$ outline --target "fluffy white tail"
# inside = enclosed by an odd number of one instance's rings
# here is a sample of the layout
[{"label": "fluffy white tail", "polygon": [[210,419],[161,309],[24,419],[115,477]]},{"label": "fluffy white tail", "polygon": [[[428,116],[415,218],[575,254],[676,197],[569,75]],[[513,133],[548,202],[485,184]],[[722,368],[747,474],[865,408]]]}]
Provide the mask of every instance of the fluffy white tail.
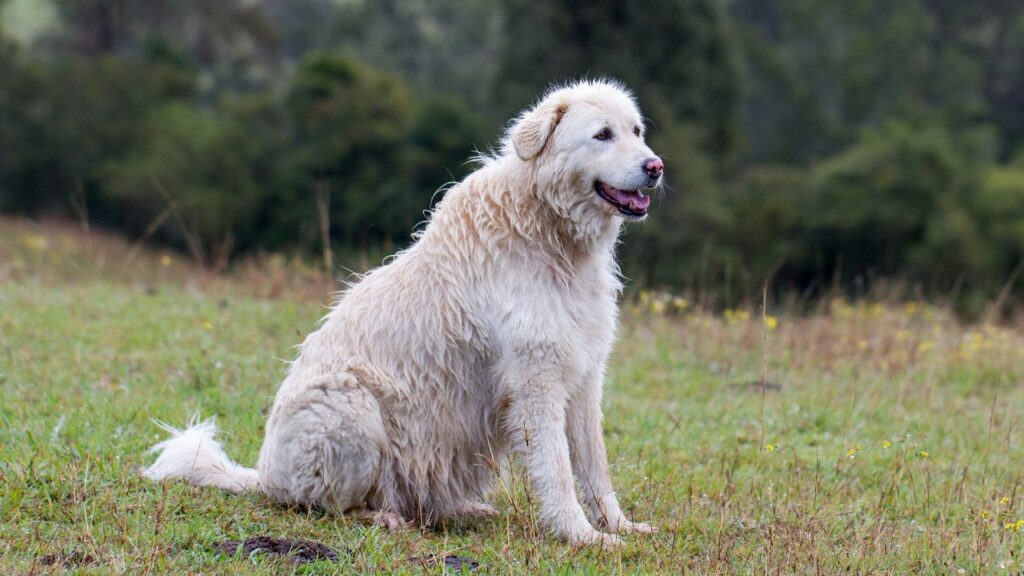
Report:
[{"label": "fluffy white tail", "polygon": [[215,438],[217,428],[213,420],[199,422],[197,417],[193,417],[185,430],[179,430],[157,420],[156,424],[171,434],[170,438],[153,446],[149,451],[159,453],[157,460],[143,471],[143,475],[152,480],[158,481],[170,478],[181,478],[192,484],[199,486],[211,486],[238,493],[259,488],[258,472],[254,469],[243,467],[231,461]]}]

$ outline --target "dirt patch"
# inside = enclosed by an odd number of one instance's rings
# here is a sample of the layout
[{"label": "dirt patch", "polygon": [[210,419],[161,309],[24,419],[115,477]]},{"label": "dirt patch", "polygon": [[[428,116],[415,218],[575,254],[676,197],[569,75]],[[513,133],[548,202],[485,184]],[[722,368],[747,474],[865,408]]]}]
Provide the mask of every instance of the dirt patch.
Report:
[{"label": "dirt patch", "polygon": [[769,381],[763,383],[760,379],[755,381],[741,382],[735,383],[730,386],[734,389],[759,394],[763,391],[768,393],[775,392],[781,392],[783,388],[781,383]]},{"label": "dirt patch", "polygon": [[414,557],[409,560],[420,565],[425,568],[430,569],[442,564],[446,573],[450,572],[458,574],[474,571],[480,567],[480,563],[474,559],[466,557],[444,555],[446,556],[431,555],[423,557]]},{"label": "dirt patch", "polygon": [[285,557],[297,564],[302,564],[322,560],[337,561],[339,557],[337,552],[325,545],[314,541],[277,538],[266,536],[260,536],[241,541],[225,540],[214,544],[215,550],[226,555],[233,556],[240,550],[243,555],[248,556],[254,553]]},{"label": "dirt patch", "polygon": [[46,566],[60,566],[66,568],[71,568],[96,564],[99,562],[92,556],[75,549],[72,550],[49,554],[43,556],[39,558],[39,564]]}]

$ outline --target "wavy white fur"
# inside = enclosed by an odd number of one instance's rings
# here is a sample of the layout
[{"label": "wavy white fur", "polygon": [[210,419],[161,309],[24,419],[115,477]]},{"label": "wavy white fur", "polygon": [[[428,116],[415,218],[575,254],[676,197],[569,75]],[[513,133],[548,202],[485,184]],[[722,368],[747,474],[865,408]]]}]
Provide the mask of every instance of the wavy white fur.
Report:
[{"label": "wavy white fur", "polygon": [[[572,543],[620,544],[615,534],[653,529],[625,518],[612,488],[603,439],[601,401],[605,367],[617,326],[616,298],[621,288],[614,252],[624,213],[594,191],[598,181],[622,190],[638,190],[659,184],[643,167],[656,157],[644,142],[642,117],[632,97],[621,85],[607,81],[584,81],[553,90],[512,122],[498,152],[482,159],[481,167],[447,192],[412,246],[344,292],[316,331],[307,337],[278,392],[266,425],[264,444],[255,470],[233,464],[215,441],[212,422],[195,423],[153,448],[161,455],[145,473],[151,479],[182,478],[194,484],[237,491],[258,489],[279,502],[320,507],[339,513],[370,510],[391,527],[408,520],[431,524],[450,517],[492,515],[495,509],[482,503],[510,450],[522,460],[540,504],[540,519],[554,534]],[[591,513],[592,525],[577,497],[577,484]],[[607,128],[612,138],[594,138]]]}]

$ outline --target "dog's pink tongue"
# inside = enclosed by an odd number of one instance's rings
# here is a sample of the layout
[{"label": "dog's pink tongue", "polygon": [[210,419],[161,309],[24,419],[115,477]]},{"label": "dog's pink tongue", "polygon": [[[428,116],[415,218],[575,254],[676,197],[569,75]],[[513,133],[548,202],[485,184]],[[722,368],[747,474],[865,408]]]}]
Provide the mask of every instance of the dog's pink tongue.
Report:
[{"label": "dog's pink tongue", "polygon": [[612,197],[618,204],[636,212],[642,212],[646,211],[650,204],[650,197],[642,195],[636,191],[623,190],[609,186],[605,186],[604,191]]},{"label": "dog's pink tongue", "polygon": [[650,196],[636,194],[634,195],[629,195],[628,204],[629,209],[638,212],[645,212],[648,208],[650,204]]}]

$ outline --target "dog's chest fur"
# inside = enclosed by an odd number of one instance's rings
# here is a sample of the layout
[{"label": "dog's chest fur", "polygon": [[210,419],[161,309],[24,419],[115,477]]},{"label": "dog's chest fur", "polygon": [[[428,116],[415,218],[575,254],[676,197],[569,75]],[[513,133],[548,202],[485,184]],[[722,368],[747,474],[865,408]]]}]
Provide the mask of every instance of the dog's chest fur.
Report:
[{"label": "dog's chest fur", "polygon": [[[494,335],[503,353],[515,354],[518,348],[548,347],[557,349],[571,360],[576,375],[584,377],[602,368],[613,342],[617,319],[616,299],[620,285],[616,276],[612,253],[588,255],[568,270],[559,267],[565,264],[536,253],[526,253],[495,276],[493,287],[495,298]],[[566,382],[566,386],[575,386],[579,382]]]}]

